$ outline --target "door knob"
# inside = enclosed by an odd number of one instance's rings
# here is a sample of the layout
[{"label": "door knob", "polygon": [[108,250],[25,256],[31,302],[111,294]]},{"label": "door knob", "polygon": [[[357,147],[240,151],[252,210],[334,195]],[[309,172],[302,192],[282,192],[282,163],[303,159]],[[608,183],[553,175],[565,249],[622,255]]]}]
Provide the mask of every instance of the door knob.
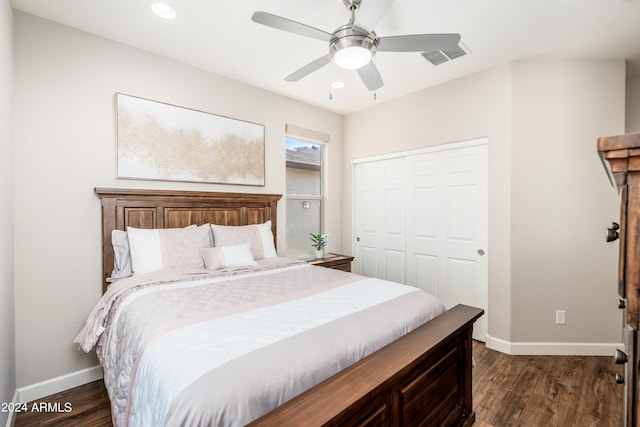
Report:
[{"label": "door knob", "polygon": [[606,241],[608,242],[612,242],[618,239],[619,237],[619,231],[620,227],[618,223],[612,222],[612,226],[607,229],[607,236]]},{"label": "door knob", "polygon": [[485,253],[486,252],[482,249],[479,249],[477,252],[477,253],[479,256],[483,256]]},{"label": "door knob", "polygon": [[615,363],[618,364],[624,364],[628,362],[628,358],[626,354],[622,351],[620,349],[616,349],[615,356],[614,355]]}]

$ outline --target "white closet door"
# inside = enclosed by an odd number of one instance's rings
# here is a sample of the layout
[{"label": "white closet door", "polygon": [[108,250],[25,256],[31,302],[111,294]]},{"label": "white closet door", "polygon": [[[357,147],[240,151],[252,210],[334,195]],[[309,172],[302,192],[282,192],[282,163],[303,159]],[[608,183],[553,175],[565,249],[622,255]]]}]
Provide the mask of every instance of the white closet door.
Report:
[{"label": "white closet door", "polygon": [[423,289],[439,297],[449,309],[459,303],[485,308],[485,314],[474,326],[474,338],[485,342],[487,333],[488,273],[487,236],[488,232],[487,183],[487,144],[468,147],[438,151],[407,157],[407,198],[406,283]]},{"label": "white closet door", "polygon": [[438,148],[386,159],[355,163],[354,214],[355,248],[354,273],[386,279],[419,287],[439,297],[448,308],[461,303],[485,309],[485,314],[474,326],[474,338],[485,342],[487,333],[488,301],[488,202],[487,179],[487,148],[486,139],[465,144],[456,144],[450,149]]},{"label": "white closet door", "polygon": [[405,158],[397,158],[380,161],[364,163],[357,165],[356,172],[355,215],[356,236],[354,272],[370,277],[374,277],[404,283],[405,279],[405,203]]}]

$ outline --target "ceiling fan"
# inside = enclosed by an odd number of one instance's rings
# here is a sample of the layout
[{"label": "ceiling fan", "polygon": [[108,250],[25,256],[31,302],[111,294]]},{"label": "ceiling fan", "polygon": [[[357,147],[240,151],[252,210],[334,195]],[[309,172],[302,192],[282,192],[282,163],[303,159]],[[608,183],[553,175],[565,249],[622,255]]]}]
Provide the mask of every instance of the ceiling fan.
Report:
[{"label": "ceiling fan", "polygon": [[351,15],[349,22],[331,33],[263,11],[256,12],[251,16],[254,22],[285,31],[329,42],[329,52],[287,76],[286,81],[295,82],[328,64],[333,60],[340,67],[357,71],[362,81],[369,90],[377,90],[383,86],[383,81],[377,68],[371,60],[377,52],[419,52],[436,51],[455,48],[460,40],[460,34],[425,34],[378,37],[373,30],[375,26],[382,18],[394,0],[342,0]]}]

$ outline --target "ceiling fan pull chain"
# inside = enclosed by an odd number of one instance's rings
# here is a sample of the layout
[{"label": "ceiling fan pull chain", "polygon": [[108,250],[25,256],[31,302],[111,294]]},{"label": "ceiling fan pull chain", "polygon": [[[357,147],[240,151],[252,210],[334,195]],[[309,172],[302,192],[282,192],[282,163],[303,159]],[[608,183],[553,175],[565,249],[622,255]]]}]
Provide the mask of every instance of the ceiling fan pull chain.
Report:
[{"label": "ceiling fan pull chain", "polygon": [[[377,78],[378,76],[376,72],[375,71],[375,65],[373,62],[373,58],[372,61],[371,61],[374,66],[372,69],[373,79],[374,83],[374,87],[378,87],[377,84]],[[374,101],[377,100],[377,94],[374,88],[373,93],[373,99]]]}]

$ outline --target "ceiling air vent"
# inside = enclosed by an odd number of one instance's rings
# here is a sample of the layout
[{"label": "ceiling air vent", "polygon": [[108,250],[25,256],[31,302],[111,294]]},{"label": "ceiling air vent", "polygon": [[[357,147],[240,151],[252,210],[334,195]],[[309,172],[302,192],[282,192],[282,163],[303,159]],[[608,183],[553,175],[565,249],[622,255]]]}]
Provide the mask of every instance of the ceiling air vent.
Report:
[{"label": "ceiling air vent", "polygon": [[465,50],[460,44],[454,48],[437,51],[432,51],[422,52],[421,54],[426,60],[430,62],[435,66],[436,66],[467,54],[467,50]]}]

